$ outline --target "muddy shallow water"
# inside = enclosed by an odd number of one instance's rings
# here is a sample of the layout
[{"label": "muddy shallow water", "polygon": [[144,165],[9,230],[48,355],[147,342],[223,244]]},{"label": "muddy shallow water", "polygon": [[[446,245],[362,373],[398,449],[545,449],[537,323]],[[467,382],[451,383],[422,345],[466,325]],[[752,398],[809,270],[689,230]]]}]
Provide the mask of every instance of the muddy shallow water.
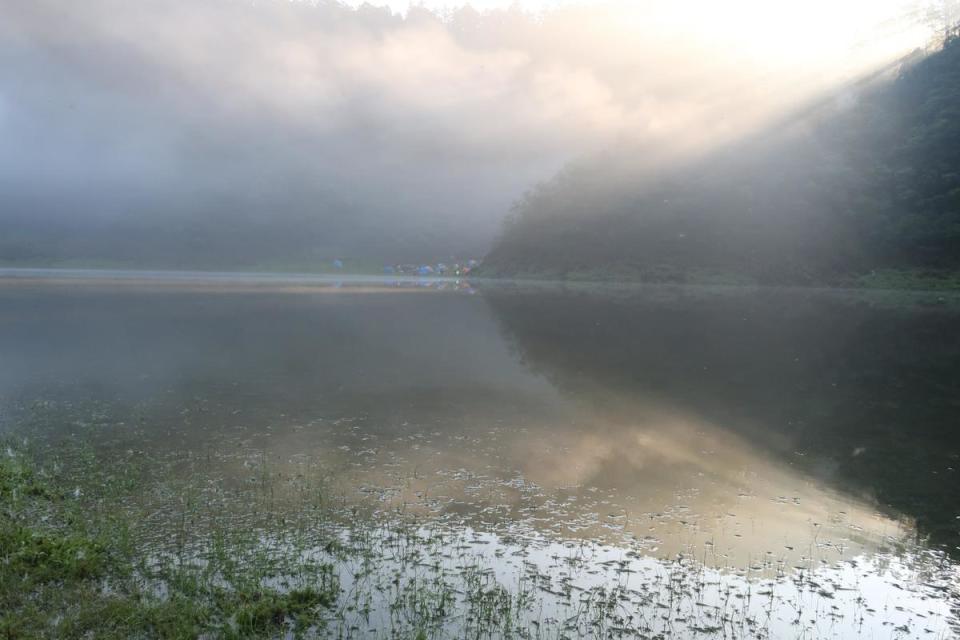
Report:
[{"label": "muddy shallow water", "polygon": [[[801,637],[950,637],[956,631],[960,541],[960,430],[960,306],[942,297],[766,289],[528,287],[458,283],[267,277],[22,274],[0,278],[0,418],[4,432],[61,447],[86,446],[161,463],[163,482],[198,482],[219,489],[199,510],[230,510],[229,494],[269,475],[274,503],[299,509],[300,478],[317,478],[364,527],[375,527],[396,514],[415,520],[416,563],[403,563],[387,532],[364,552],[378,559],[376,571],[339,566],[345,594],[365,580],[371,584],[367,609],[339,616],[340,634],[360,636],[396,633],[384,577],[402,573],[437,585],[437,573],[463,581],[478,580],[537,603],[516,617],[512,633],[594,635],[598,624],[582,603],[608,597],[618,602],[603,634]],[[464,622],[453,616],[433,631],[455,637]],[[164,509],[151,526],[164,530]]]}]

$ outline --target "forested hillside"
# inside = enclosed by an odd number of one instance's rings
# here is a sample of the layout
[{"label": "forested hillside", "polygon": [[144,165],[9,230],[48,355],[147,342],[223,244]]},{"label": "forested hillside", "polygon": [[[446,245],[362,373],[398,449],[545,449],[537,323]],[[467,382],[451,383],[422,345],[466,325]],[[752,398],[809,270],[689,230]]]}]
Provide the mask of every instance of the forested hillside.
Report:
[{"label": "forested hillside", "polygon": [[916,55],[881,73],[828,97],[755,135],[678,166],[651,171],[657,159],[633,157],[623,149],[573,165],[520,201],[484,266],[488,273],[496,275],[629,279],[647,281],[705,281],[727,279],[774,283],[842,283],[883,270],[943,273],[960,268],[960,39],[955,34],[931,55]]}]

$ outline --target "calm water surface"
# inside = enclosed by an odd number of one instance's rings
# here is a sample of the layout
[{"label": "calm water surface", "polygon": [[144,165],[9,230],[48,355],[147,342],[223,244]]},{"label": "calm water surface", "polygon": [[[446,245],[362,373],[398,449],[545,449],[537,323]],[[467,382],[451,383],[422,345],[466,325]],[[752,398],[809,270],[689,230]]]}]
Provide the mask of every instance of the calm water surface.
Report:
[{"label": "calm water surface", "polygon": [[[543,590],[559,620],[563,584],[584,591],[618,581],[633,590],[638,610],[655,602],[671,563],[691,562],[709,573],[715,603],[726,585],[770,594],[786,589],[806,593],[813,609],[802,612],[793,604],[768,614],[768,637],[952,637],[957,627],[960,538],[960,304],[954,299],[921,295],[658,287],[610,289],[470,285],[452,282],[331,281],[319,278],[19,273],[0,278],[0,418],[6,433],[69,447],[78,444],[141,451],[147,460],[165,460],[170,475],[207,474],[228,486],[241,486],[260,472],[290,478],[318,468],[340,497],[369,507],[368,514],[409,513],[450,535],[431,549],[443,559],[453,544],[470,544],[500,582],[508,586],[531,567],[560,586]],[[677,614],[670,630],[681,636],[725,633]],[[574,553],[581,561],[576,570],[556,559]],[[352,633],[373,635],[374,622]]]}]

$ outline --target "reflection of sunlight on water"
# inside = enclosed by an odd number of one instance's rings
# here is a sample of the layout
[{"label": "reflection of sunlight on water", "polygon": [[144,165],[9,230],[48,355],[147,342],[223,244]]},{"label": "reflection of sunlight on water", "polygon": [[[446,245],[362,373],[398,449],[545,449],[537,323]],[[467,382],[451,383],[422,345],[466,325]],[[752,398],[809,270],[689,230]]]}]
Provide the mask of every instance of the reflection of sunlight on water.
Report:
[{"label": "reflection of sunlight on water", "polygon": [[960,575],[935,554],[852,558],[785,575],[763,577],[754,572],[732,573],[706,568],[691,559],[655,560],[633,545],[613,546],[584,541],[551,541],[527,529],[499,535],[467,529],[391,529],[385,525],[360,537],[348,529],[340,536],[347,556],[316,550],[301,552],[312,560],[333,561],[349,602],[344,618],[332,620],[333,629],[347,637],[386,636],[414,628],[430,628],[430,615],[424,613],[424,605],[448,600],[449,616],[436,621],[436,631],[459,638],[484,631],[484,613],[492,609],[497,617],[491,626],[535,629],[548,637],[630,637],[637,633],[666,637],[867,638],[951,637],[951,611],[947,598]]},{"label": "reflection of sunlight on water", "polygon": [[439,520],[497,530],[521,523],[548,535],[619,542],[632,540],[656,558],[688,553],[718,568],[805,569],[906,543],[916,532],[906,520],[884,516],[871,504],[828,490],[783,460],[766,455],[738,435],[647,401],[613,411],[604,403],[588,406],[565,404],[562,411],[547,410],[538,418],[525,414],[522,425],[503,424],[446,431],[411,423],[384,433],[364,417],[315,422],[306,428],[274,429],[270,439],[257,444],[288,475],[309,467],[334,469],[346,492],[360,500],[374,500],[381,511],[399,510]]},{"label": "reflection of sunlight on water", "polygon": [[405,293],[434,291],[476,293],[468,280],[458,278],[407,276],[341,276],[320,274],[183,272],[167,271],[154,272],[45,269],[0,269],[0,289],[34,289],[39,287],[52,292],[62,288],[87,287],[100,293],[130,290],[141,292],[174,291],[200,293],[246,293],[267,292],[273,294],[366,294]]},{"label": "reflection of sunlight on water", "polygon": [[734,565],[741,565],[764,553],[792,561],[830,551],[840,557],[852,552],[876,549],[887,537],[905,535],[899,523],[877,513],[874,507],[825,489],[783,461],[763,453],[739,436],[675,410],[663,410],[647,401],[618,414],[594,410],[585,420],[590,430],[549,432],[546,428],[513,448],[527,478],[545,487],[597,488],[612,493],[608,512],[623,516],[623,528],[638,534],[659,537],[661,551],[673,553],[687,546],[709,545],[711,553]]}]

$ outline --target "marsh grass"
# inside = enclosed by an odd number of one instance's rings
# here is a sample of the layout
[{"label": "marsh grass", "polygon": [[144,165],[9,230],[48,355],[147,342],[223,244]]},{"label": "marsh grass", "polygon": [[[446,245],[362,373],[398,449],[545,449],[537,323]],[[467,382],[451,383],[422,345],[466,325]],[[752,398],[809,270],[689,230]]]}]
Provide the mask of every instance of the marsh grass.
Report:
[{"label": "marsh grass", "polygon": [[[201,554],[191,555],[185,551],[197,541],[188,542],[186,510],[173,531],[172,547],[180,552],[150,555],[143,544],[142,515],[129,499],[142,487],[135,480],[139,473],[133,462],[115,461],[107,468],[87,451],[77,452],[68,460],[57,458],[39,462],[34,452],[8,447],[0,462],[0,496],[3,502],[0,529],[0,638],[67,638],[80,637],[119,638],[264,637],[308,630],[318,625],[338,596],[338,584],[329,564],[299,563],[295,580],[287,580],[283,586],[267,584],[277,568],[244,536],[230,536],[228,532],[210,530]],[[71,488],[67,480],[83,481]]]},{"label": "marsh grass", "polygon": [[[375,492],[366,504],[342,499],[324,470],[280,471],[261,456],[249,460],[247,483],[229,483],[205,465],[206,455],[173,462],[150,460],[133,449],[94,450],[77,441],[70,449],[9,442],[0,461],[0,542],[0,638],[197,638],[327,637],[344,638],[613,638],[628,637],[756,638],[815,637],[858,629],[883,630],[887,637],[950,638],[948,600],[955,595],[956,571],[943,558],[919,557],[897,564],[902,593],[883,593],[881,605],[872,600],[865,585],[884,568],[855,562],[830,570],[806,567],[791,571],[772,558],[734,574],[709,568],[706,551],[660,561],[646,556],[640,546],[603,546],[580,540],[550,540],[522,526],[500,535],[424,521],[400,508],[381,509]],[[907,588],[908,575],[922,576],[923,591]]]}]

